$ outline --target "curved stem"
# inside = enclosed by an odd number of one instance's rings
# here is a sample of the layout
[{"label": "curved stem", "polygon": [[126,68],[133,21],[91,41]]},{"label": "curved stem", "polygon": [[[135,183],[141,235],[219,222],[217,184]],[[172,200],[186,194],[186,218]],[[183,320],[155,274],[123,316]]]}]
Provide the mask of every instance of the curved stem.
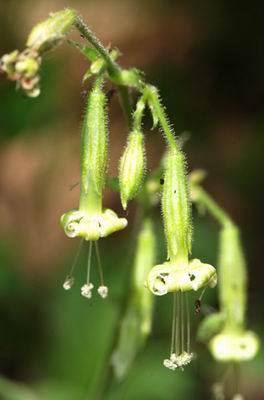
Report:
[{"label": "curved stem", "polygon": [[[106,62],[108,71],[111,76],[116,77],[120,76],[122,70],[120,66],[112,59],[108,51],[99,40],[96,36],[85,23],[79,15],[75,21],[75,26],[79,31],[94,47],[105,61]],[[129,128],[131,128],[132,122],[132,109],[129,92],[127,86],[117,85],[119,96],[123,111],[127,121]]]},{"label": "curved stem", "polygon": [[148,85],[144,88],[147,93],[148,98],[150,107],[152,111],[157,118],[160,124],[163,131],[168,144],[172,150],[180,151],[179,147],[176,140],[175,135],[170,125],[164,108],[162,104],[161,103],[159,96],[158,91],[154,86]]},{"label": "curved stem", "polygon": [[197,203],[202,205],[206,207],[206,208],[213,216],[222,226],[231,225],[235,225],[230,217],[216,202],[206,191],[199,186],[200,187],[195,187],[194,191],[195,195],[193,200]]}]

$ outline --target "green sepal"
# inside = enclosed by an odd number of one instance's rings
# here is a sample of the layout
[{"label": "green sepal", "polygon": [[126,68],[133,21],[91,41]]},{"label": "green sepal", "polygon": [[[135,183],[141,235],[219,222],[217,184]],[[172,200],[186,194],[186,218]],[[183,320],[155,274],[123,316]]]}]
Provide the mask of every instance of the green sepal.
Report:
[{"label": "green sepal", "polygon": [[105,178],[107,162],[108,136],[106,105],[106,96],[102,88],[97,84],[91,91],[88,96],[87,108],[82,128],[81,147],[81,190],[87,193],[88,187],[88,180],[93,181],[97,191],[100,192],[105,182]]},{"label": "green sepal", "polygon": [[162,198],[162,208],[165,232],[167,242],[168,254],[168,258],[174,258],[181,255],[186,258],[191,251],[192,231],[191,209],[190,207],[188,181],[186,175],[186,163],[184,155],[181,151],[169,150],[166,156],[165,167],[164,184]]}]

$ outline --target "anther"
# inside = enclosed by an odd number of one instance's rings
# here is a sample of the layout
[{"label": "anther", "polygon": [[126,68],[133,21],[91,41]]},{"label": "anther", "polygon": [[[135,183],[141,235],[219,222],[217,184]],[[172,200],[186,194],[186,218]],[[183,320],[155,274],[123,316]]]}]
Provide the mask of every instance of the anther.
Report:
[{"label": "anther", "polygon": [[82,247],[83,243],[83,238],[80,242],[77,252],[75,256],[74,261],[70,270],[69,274],[67,275],[63,284],[63,288],[66,290],[70,290],[72,287],[74,283],[74,279],[73,274],[78,261],[79,257]]},{"label": "anther", "polygon": [[101,286],[99,286],[98,290],[97,288],[98,293],[103,299],[107,297],[108,295],[108,287],[103,285]]},{"label": "anther", "polygon": [[86,283],[88,284],[83,285],[81,289],[81,294],[85,297],[89,299],[92,297],[92,291],[94,287],[95,286],[91,283]]},{"label": "anther", "polygon": [[66,290],[70,290],[72,287],[74,283],[74,278],[71,276],[67,276],[63,284],[63,288]]},{"label": "anther", "polygon": [[87,266],[87,277],[86,284],[84,284],[81,288],[81,294],[85,297],[89,299],[92,297],[92,291],[94,287],[94,286],[90,281],[91,260],[92,252],[92,246],[93,242],[91,240],[89,243],[88,253]]},{"label": "anther", "polygon": [[[100,286],[98,289],[98,291],[99,295],[103,298],[107,297],[108,292],[108,288],[104,285],[104,281],[102,265],[100,256],[98,242],[95,242],[95,248],[97,261],[99,277],[100,281]],[[100,288],[104,288],[102,289],[100,289]]]}]

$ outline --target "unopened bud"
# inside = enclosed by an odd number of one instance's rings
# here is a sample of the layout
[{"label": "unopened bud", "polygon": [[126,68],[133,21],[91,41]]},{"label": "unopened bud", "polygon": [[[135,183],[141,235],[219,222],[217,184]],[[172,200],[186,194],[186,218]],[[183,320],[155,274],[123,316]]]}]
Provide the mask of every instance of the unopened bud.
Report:
[{"label": "unopened bud", "polygon": [[40,53],[51,50],[58,45],[63,38],[65,34],[67,34],[73,25],[76,17],[76,12],[71,9],[65,9],[65,10],[54,13],[50,15],[50,17],[36,25],[32,30],[28,37],[27,41],[26,46],[37,51]]},{"label": "unopened bud", "polygon": [[129,136],[127,145],[123,154],[120,161],[119,179],[121,196],[122,207],[126,210],[128,201],[135,197],[141,185],[143,177],[145,165],[145,161],[144,138],[142,132],[138,131],[133,131]]}]

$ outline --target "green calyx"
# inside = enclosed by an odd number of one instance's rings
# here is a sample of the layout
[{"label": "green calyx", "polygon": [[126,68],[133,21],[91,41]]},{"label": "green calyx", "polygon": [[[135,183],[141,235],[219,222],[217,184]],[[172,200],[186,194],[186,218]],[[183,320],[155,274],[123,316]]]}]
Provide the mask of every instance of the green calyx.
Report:
[{"label": "green calyx", "polygon": [[99,193],[104,187],[107,162],[108,136],[106,106],[106,96],[102,88],[102,83],[101,79],[98,79],[94,87],[88,95],[87,107],[83,122],[81,138],[81,192],[87,193],[88,189],[88,181],[93,180],[96,189]]},{"label": "green calyx", "polygon": [[236,328],[243,328],[245,323],[246,299],[246,294],[247,278],[245,257],[242,250],[239,230],[232,224],[228,224],[223,227],[220,233],[219,264],[219,292],[220,308],[226,317],[227,324]]},{"label": "green calyx", "polygon": [[67,9],[51,14],[50,17],[36,25],[32,30],[29,35],[26,43],[27,47],[41,53],[51,50],[57,46],[61,42],[65,35],[69,32],[73,25],[77,16],[76,12],[71,9]]},{"label": "green calyx", "polygon": [[191,210],[190,206],[188,185],[186,175],[186,165],[185,158],[182,152],[178,150],[170,150],[166,156],[165,165],[164,186],[162,196],[162,208],[164,224],[165,234],[167,242],[168,258],[175,260],[175,258],[187,258],[191,250],[192,232]]},{"label": "green calyx", "polygon": [[192,290],[196,291],[205,286],[215,287],[217,281],[217,277],[215,268],[209,264],[203,264],[199,259],[194,259],[189,262],[175,263],[169,261],[157,266],[153,267],[148,276],[146,283],[146,285],[152,293],[158,296],[164,295],[170,292],[184,292]]}]

